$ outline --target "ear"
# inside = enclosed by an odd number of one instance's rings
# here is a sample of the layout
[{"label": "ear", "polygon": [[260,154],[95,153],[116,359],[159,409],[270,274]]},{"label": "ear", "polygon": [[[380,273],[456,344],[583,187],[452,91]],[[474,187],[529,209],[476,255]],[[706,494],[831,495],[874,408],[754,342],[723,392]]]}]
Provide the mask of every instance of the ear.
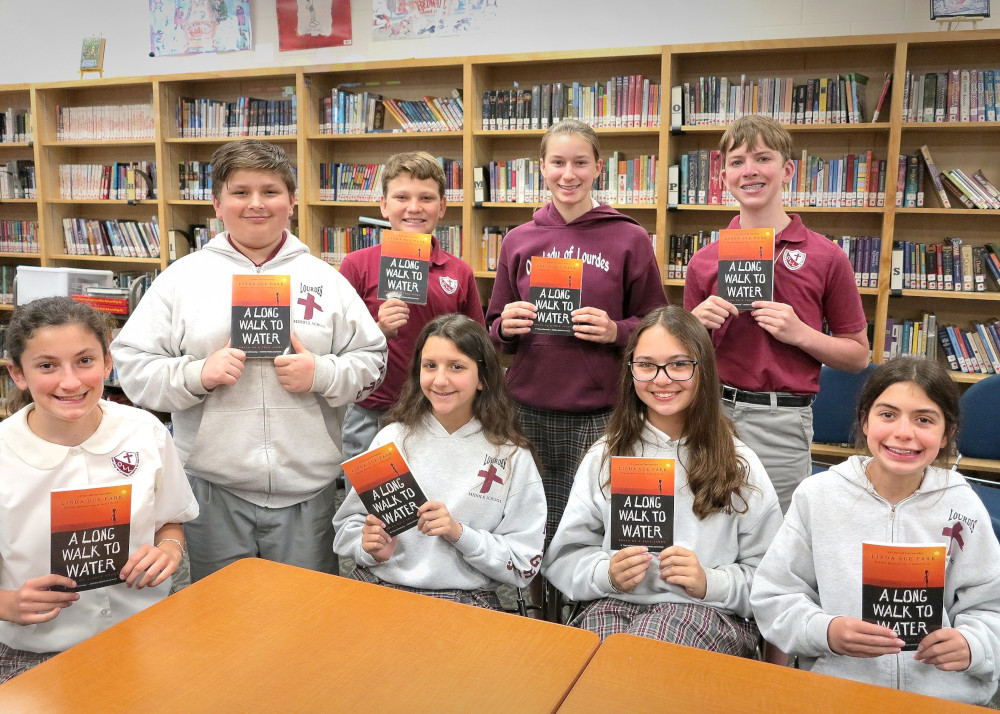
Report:
[{"label": "ear", "polygon": [[104,356],[105,365],[104,372],[104,379],[107,380],[112,372],[113,366],[113,359],[109,350]]},{"label": "ear", "polygon": [[789,184],[794,174],[795,168],[793,161],[790,159],[785,162],[783,167],[782,180],[783,185]]},{"label": "ear", "polygon": [[387,200],[385,196],[381,197],[380,208],[381,214],[384,218],[388,218]]},{"label": "ear", "polygon": [[439,220],[443,218],[445,214],[447,208],[447,204],[446,199],[442,196],[440,200],[440,203],[437,217]]},{"label": "ear", "polygon": [[22,370],[14,364],[10,363],[7,368],[12,379],[20,391],[28,391],[28,385]]},{"label": "ear", "polygon": [[222,219],[221,210],[221,206],[218,197],[213,195],[212,203],[216,213],[216,218]]}]

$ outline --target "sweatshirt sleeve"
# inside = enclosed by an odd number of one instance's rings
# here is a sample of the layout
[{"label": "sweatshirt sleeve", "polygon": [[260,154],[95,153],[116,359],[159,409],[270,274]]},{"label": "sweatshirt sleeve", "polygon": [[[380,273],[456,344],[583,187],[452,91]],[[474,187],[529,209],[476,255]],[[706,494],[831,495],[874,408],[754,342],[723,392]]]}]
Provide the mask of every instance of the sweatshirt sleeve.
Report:
[{"label": "sweatshirt sleeve", "polygon": [[760,491],[750,491],[748,511],[739,516],[738,547],[738,558],[736,562],[705,570],[707,587],[704,604],[731,611],[745,617],[752,617],[750,593],[756,570],[782,523],[782,515],[777,497],[763,467],[755,455],[744,452],[753,474],[752,482]]},{"label": "sweatshirt sleeve", "polygon": [[800,512],[806,500],[801,486],[796,492],[784,521],[759,565],[754,576],[750,599],[754,616],[764,638],[786,653],[814,657],[832,654],[826,637],[829,624],[835,618],[820,608],[817,579],[813,553],[807,527],[803,522]]},{"label": "sweatshirt sleeve", "polygon": [[588,601],[614,595],[608,576],[611,555],[603,547],[606,530],[604,505],[609,503],[599,484],[604,473],[599,469],[604,441],[599,441],[585,455],[577,472],[563,517],[543,561],[543,573],[569,600]]},{"label": "sweatshirt sleeve", "polygon": [[462,536],[453,544],[469,565],[496,581],[520,587],[526,586],[535,575],[542,559],[547,508],[541,479],[530,452],[519,448],[512,457],[512,485],[508,493],[501,521],[493,531],[473,528],[463,524]]},{"label": "sweatshirt sleeve", "polygon": [[650,311],[667,303],[660,272],[651,242],[645,234],[645,230],[640,228],[637,238],[637,249],[628,264],[623,289],[623,319],[616,322],[618,328],[616,342],[618,348],[624,348],[632,331],[641,319]]}]

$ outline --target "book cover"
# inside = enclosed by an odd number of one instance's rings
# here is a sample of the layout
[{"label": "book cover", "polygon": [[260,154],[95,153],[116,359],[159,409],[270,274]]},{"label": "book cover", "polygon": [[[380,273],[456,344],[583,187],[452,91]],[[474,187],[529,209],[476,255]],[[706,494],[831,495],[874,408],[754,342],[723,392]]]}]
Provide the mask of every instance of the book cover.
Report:
[{"label": "book cover", "polygon": [[531,329],[532,333],[573,335],[573,327],[571,311],[581,308],[583,261],[579,259],[536,256],[531,259],[531,271],[529,279],[529,287],[530,301],[537,307],[537,315]]},{"label": "book cover", "polygon": [[[80,489],[58,489],[51,491],[51,573],[71,577],[78,584],[74,590],[78,592],[121,583],[119,574],[127,562],[130,551],[131,483],[120,483],[113,485]],[[124,452],[114,458],[125,472],[135,469],[136,453]]]},{"label": "book cover", "polygon": [[944,208],[951,208],[951,205],[943,186],[939,172],[934,162],[930,152],[929,147],[925,144],[920,147],[920,152],[926,165],[929,174],[936,192]]},{"label": "book cover", "polygon": [[367,511],[381,519],[385,525],[386,532],[391,536],[396,536],[416,526],[418,519],[417,510],[427,500],[394,441],[382,446],[343,462],[342,467],[345,474],[358,494]]},{"label": "book cover", "polygon": [[945,577],[946,547],[941,544],[904,544],[863,542],[862,547],[862,619],[894,630],[905,643],[902,649],[906,651],[916,650],[919,643],[927,634],[942,627]]},{"label": "book cover", "polygon": [[674,478],[674,458],[612,457],[610,466],[611,484],[611,519],[610,549],[615,550],[633,546],[644,546],[657,553],[673,544]]},{"label": "book cover", "polygon": [[430,234],[412,233],[388,230],[383,230],[381,234],[381,250],[379,279],[377,297],[382,300],[396,298],[408,303],[424,305],[427,300],[429,265],[432,245]]},{"label": "book cover", "polygon": [[720,231],[718,278],[718,296],[742,310],[750,310],[753,302],[759,300],[771,301],[773,297],[774,231],[771,227],[758,229],[724,229]]},{"label": "book cover", "polygon": [[290,275],[233,275],[231,326],[231,347],[245,351],[248,358],[272,358],[284,353],[290,344]]},{"label": "book cover", "polygon": [[81,53],[80,71],[101,71],[103,66],[106,38],[98,36],[83,37]]}]

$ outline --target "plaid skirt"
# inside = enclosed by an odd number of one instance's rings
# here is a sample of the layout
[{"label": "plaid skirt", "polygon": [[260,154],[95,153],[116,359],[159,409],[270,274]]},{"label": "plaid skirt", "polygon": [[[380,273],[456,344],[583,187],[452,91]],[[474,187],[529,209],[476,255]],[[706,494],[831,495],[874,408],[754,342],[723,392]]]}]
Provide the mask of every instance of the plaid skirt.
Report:
[{"label": "plaid skirt", "polygon": [[541,476],[547,501],[546,548],[554,535],[566,506],[577,469],[585,453],[603,434],[611,411],[587,414],[545,410],[519,405],[519,417],[522,429],[529,440],[533,442],[541,467]]},{"label": "plaid skirt", "polygon": [[0,684],[55,656],[58,652],[37,653],[15,649],[0,642]]},{"label": "plaid skirt", "polygon": [[357,566],[349,576],[354,579],[371,584],[379,585],[404,591],[488,609],[505,611],[496,592],[484,589],[478,590],[443,589],[439,590],[414,588],[386,582],[373,573],[369,568],[362,566]]},{"label": "plaid skirt", "polygon": [[625,633],[746,658],[756,657],[761,634],[753,621],[705,605],[673,603],[639,604],[608,597],[596,600],[588,604],[570,624],[597,633],[602,641],[612,634]]}]

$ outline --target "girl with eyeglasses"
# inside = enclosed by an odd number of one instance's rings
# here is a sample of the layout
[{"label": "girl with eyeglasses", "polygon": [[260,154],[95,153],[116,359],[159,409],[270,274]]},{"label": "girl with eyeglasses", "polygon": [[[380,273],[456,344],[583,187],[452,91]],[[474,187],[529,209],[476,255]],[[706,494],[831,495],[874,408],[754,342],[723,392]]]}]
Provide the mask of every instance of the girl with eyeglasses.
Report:
[{"label": "girl with eyeglasses", "polygon": [[[653,310],[635,328],[624,351],[618,400],[603,437],[587,452],[576,475],[566,511],[543,562],[543,574],[570,599],[587,603],[572,624],[596,632],[602,639],[614,633],[627,633],[744,657],[755,655],[760,635],[751,618],[749,595],[754,572],[782,521],[777,496],[757,456],[737,439],[734,424],[722,413],[713,348],[705,328],[688,312],[674,305]],[[621,456],[674,459],[673,543],[658,553],[642,545],[611,551],[610,459]]]}]

